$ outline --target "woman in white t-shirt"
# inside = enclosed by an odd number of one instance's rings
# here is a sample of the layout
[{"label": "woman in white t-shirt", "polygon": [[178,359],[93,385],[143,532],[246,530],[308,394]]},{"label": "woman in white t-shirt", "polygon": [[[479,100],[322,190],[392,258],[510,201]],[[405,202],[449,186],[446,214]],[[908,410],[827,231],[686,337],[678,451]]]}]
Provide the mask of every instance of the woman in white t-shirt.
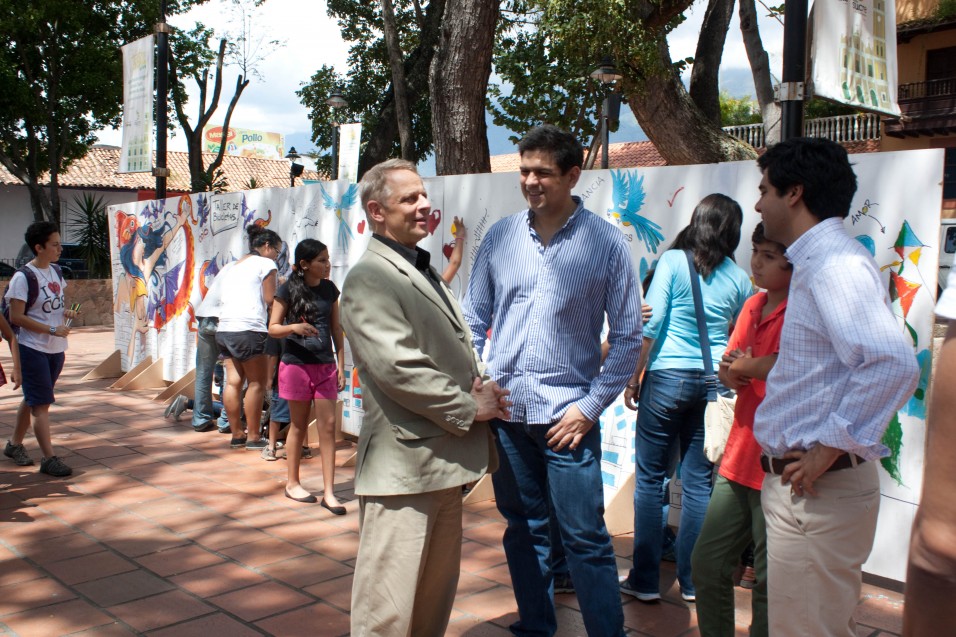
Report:
[{"label": "woman in white t-shirt", "polygon": [[[223,392],[223,402],[232,431],[231,447],[260,450],[268,444],[261,436],[259,425],[268,371],[268,359],[265,355],[268,309],[272,302],[276,288],[276,260],[283,241],[274,231],[253,225],[247,228],[250,253],[239,260],[226,272],[219,276],[225,276],[216,340],[224,360],[227,382]],[[243,433],[241,416],[244,410],[249,432]],[[244,401],[242,395],[243,384],[247,384]]]}]

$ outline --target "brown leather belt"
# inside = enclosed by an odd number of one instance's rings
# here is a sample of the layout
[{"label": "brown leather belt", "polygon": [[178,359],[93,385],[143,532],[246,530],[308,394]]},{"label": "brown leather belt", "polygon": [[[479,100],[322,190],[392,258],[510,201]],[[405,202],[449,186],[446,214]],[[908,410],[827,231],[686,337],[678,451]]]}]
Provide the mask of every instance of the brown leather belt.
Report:
[{"label": "brown leather belt", "polygon": [[[770,473],[776,475],[780,475],[786,466],[798,459],[794,458],[778,458],[761,455],[760,460],[761,467],[766,473]],[[845,453],[837,457],[837,458],[826,471],[836,471],[846,469],[855,466],[851,456],[855,459],[855,465],[863,463],[865,459],[854,454]]]}]

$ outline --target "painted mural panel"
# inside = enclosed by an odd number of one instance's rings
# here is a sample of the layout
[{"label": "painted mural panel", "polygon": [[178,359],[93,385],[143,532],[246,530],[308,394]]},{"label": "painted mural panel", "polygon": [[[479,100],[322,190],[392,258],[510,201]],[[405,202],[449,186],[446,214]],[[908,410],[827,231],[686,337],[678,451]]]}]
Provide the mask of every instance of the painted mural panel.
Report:
[{"label": "painted mural panel", "polygon": [[[333,279],[340,287],[350,266],[362,255],[371,233],[359,203],[357,187],[342,180],[287,189],[265,189],[220,195],[202,194],[151,202],[138,202],[109,208],[113,258],[116,346],[124,355],[124,369],[148,356],[163,359],[166,379],[177,380],[194,365],[194,311],[216,271],[246,252],[245,229],[250,224],[267,225],[287,241],[285,261],[300,239],[317,238],[329,246]],[[919,390],[890,423],[885,441],[893,454],[880,464],[884,510],[868,572],[900,580],[905,576],[905,549],[921,486],[926,407],[925,390],[929,381],[943,156],[940,149],[852,156],[860,185],[845,226],[867,248],[880,266],[892,306],[923,370]],[[760,217],[753,211],[760,175],[754,161],[709,165],[589,171],[582,174],[575,190],[590,210],[618,226],[629,242],[635,270],[641,279],[687,223],[698,200],[717,191],[737,199],[745,212],[741,243],[736,255],[738,263],[749,271],[750,236]],[[517,173],[442,177],[424,180],[434,207],[428,221],[429,236],[419,244],[431,253],[432,264],[442,272],[451,252],[453,217],[462,217],[469,233],[463,263],[450,288],[463,296],[472,264],[484,234],[495,221],[524,208]],[[605,493],[608,500],[634,470],[634,414],[617,401],[601,418]],[[357,433],[362,419],[361,386],[352,372],[343,396],[346,432]]]}]

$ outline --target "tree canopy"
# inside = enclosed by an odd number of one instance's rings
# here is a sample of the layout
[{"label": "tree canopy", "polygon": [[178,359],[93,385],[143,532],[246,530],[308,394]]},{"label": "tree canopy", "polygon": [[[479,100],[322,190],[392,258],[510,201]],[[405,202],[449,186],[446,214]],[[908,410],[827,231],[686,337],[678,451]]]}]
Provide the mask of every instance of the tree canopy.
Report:
[{"label": "tree canopy", "polygon": [[[604,88],[587,75],[606,56],[612,56],[624,78],[619,87],[643,129],[671,164],[710,162],[754,157],[753,150],[720,130],[716,100],[716,72],[710,71],[702,81],[714,84],[699,92],[701,102],[707,101],[706,114],[685,89],[679,73],[689,60],[671,61],[665,37],[682,19],[692,0],[502,0],[495,33],[492,77],[484,100],[495,124],[509,128],[515,141],[529,128],[546,121],[570,130],[584,142],[595,134]],[[357,119],[363,123],[363,147],[360,172],[383,158],[400,154],[387,48],[382,35],[384,26],[380,4],[349,0],[329,0],[329,14],[338,19],[344,40],[351,42],[348,73],[340,77],[328,66],[322,67],[298,93],[303,103],[312,110],[313,139],[321,148],[330,148],[334,121]],[[436,33],[450,24],[444,9],[452,0],[393,0],[411,111],[416,162],[429,154],[436,142],[427,107],[429,96],[425,61],[435,56]],[[732,4],[725,0],[712,0],[708,13],[718,14],[698,51],[699,61],[718,69]],[[325,104],[325,98],[339,85],[350,105],[335,114]],[[319,157],[320,170],[328,166],[329,156]]]},{"label": "tree canopy", "polygon": [[[337,20],[344,40],[351,42],[348,59],[349,68],[346,74],[337,74],[331,66],[323,65],[297,93],[304,105],[310,109],[313,142],[323,149],[331,149],[334,124],[350,121],[362,122],[362,150],[360,160],[360,174],[386,157],[401,155],[387,46],[384,37],[384,23],[380,3],[361,0],[328,0],[328,15]],[[404,55],[404,71],[413,137],[412,161],[421,161],[432,152],[431,115],[428,92],[428,72],[439,37],[446,0],[431,0],[425,8],[416,0],[396,0],[392,3],[400,48]],[[348,104],[345,108],[331,109],[325,101],[334,89],[340,89]],[[321,154],[317,160],[317,170],[331,174],[331,154]]]},{"label": "tree canopy", "polygon": [[[158,3],[152,0],[90,0],[83,2],[68,0],[39,0],[28,3],[0,0],[0,31],[8,42],[0,51],[0,84],[5,88],[0,94],[0,163],[28,187],[35,219],[60,220],[58,177],[73,161],[85,155],[95,141],[94,133],[102,128],[119,124],[123,95],[121,45],[149,34],[158,20]],[[203,0],[169,0],[169,15],[183,11]],[[49,192],[39,184],[48,172],[50,180]]]}]

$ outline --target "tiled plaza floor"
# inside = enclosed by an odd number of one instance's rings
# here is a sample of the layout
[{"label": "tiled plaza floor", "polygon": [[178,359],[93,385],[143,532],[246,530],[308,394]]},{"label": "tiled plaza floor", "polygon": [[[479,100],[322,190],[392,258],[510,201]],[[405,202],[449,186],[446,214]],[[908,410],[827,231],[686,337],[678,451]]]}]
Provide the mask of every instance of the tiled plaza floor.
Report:
[{"label": "tiled plaza floor", "polygon": [[[52,412],[55,450],[75,471],[69,479],[52,479],[37,472],[38,467],[18,467],[0,455],[0,635],[52,637],[60,635],[199,637],[261,635],[332,637],[348,634],[351,581],[357,542],[357,504],[351,490],[353,471],[338,468],[336,494],[347,503],[348,515],[338,518],[317,505],[295,503],[283,496],[285,462],[264,462],[256,452],[229,449],[227,435],[193,432],[186,423],[165,422],[155,391],[108,392],[109,381],[80,382],[83,375],[112,351],[112,329],[83,328],[75,330]],[[501,544],[503,524],[491,501],[466,506],[462,572],[448,635],[504,636],[517,614]],[[649,606],[625,597],[624,608],[628,634],[666,637],[698,634],[694,609],[680,600],[672,565],[664,564],[664,602]],[[896,593],[867,585],[857,613],[860,636],[895,635],[901,632],[902,596]],[[558,595],[560,636],[585,635],[575,595]],[[5,443],[13,427],[19,394],[0,387],[0,444]],[[318,457],[302,462],[303,483],[315,493],[322,489]],[[737,588],[738,635],[747,635],[749,592]],[[631,536],[614,538],[622,574],[628,570]],[[39,453],[31,433],[25,443],[37,462]],[[351,449],[338,450],[339,463],[351,456]]]}]

